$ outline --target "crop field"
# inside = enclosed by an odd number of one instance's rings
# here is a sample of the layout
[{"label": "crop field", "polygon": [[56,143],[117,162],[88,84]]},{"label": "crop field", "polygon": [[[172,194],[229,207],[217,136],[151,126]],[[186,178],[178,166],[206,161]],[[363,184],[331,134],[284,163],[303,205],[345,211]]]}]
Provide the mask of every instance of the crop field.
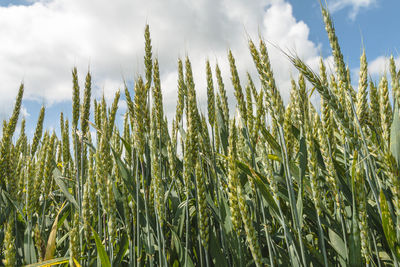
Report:
[{"label": "crop field", "polygon": [[[248,39],[248,45],[258,76],[253,78],[249,73],[240,80],[234,56],[229,49],[227,55],[231,73],[230,77],[222,77],[219,65],[211,66],[207,60],[204,70],[207,78],[207,114],[199,112],[190,58],[178,59],[178,98],[174,117],[167,120],[164,111],[158,59],[153,57],[149,26],[145,26],[145,73],[137,76],[133,88],[126,87],[116,93],[112,105],[107,106],[105,99],[92,99],[91,74],[87,73],[85,84],[80,86],[76,67],[72,72],[72,114],[60,114],[60,136],[43,128],[45,108],[41,109],[35,132],[31,141],[26,134],[24,119],[19,119],[25,85],[20,86],[13,112],[3,123],[0,147],[0,265],[9,266],[312,266],[400,266],[400,75],[391,56],[389,67],[389,78],[384,75],[376,82],[370,79],[365,51],[361,54],[358,86],[350,80],[349,70],[344,61],[332,20],[326,8],[322,7],[322,15],[334,59],[332,74],[321,60],[318,73],[314,71],[295,55],[286,55],[299,72],[298,79],[292,81],[289,103],[285,106],[275,81],[269,58],[267,41]],[[121,127],[115,122],[120,95],[124,93],[128,108]],[[229,110],[226,88],[232,83],[237,111]],[[312,95],[321,96],[318,108],[309,100]],[[20,134],[16,134],[17,123],[21,124]]]}]

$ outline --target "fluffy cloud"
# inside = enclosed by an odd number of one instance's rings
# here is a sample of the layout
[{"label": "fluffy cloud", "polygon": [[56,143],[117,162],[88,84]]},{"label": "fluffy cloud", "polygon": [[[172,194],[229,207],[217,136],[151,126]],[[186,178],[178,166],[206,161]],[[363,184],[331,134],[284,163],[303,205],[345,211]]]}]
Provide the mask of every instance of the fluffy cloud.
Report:
[{"label": "fluffy cloud", "polygon": [[381,56],[375,59],[369,64],[368,69],[371,75],[382,75],[385,71],[389,65],[388,58],[383,56]]},{"label": "fluffy cloud", "polygon": [[[10,110],[20,82],[24,81],[26,89],[25,99],[35,100],[50,105],[71,99],[71,68],[77,65],[82,86],[86,70],[90,67],[94,84],[94,94],[97,98],[104,92],[106,98],[111,99],[116,90],[123,87],[123,79],[131,80],[143,73],[144,27],[146,23],[150,24],[154,56],[159,58],[164,101],[167,115],[172,115],[176,104],[177,58],[188,55],[192,62],[195,82],[202,111],[206,112],[206,96],[205,61],[208,57],[214,66],[217,61],[220,65],[227,88],[231,88],[227,52],[229,48],[233,50],[243,86],[247,82],[244,75],[247,70],[256,78],[256,72],[247,47],[248,35],[257,41],[259,33],[268,42],[271,61],[279,87],[285,99],[289,97],[290,77],[297,73],[283,54],[275,45],[286,51],[296,53],[315,69],[318,65],[319,45],[308,40],[309,28],[305,23],[294,18],[291,5],[283,0],[229,0],[215,1],[211,0],[189,1],[185,0],[163,1],[154,0],[144,1],[114,0],[110,6],[110,1],[102,0],[91,1],[71,0],[34,0],[30,6],[9,6],[0,8],[0,34],[3,38],[0,44],[0,114],[7,114]],[[233,100],[233,93],[231,89],[228,96]]]},{"label": "fluffy cloud", "polygon": [[[385,56],[379,56],[369,63],[368,68],[369,73],[374,77],[377,78],[383,75],[387,74],[389,79],[390,78],[389,65],[389,57]],[[397,66],[397,71],[400,64],[400,56],[396,58],[394,58],[396,66]]]},{"label": "fluffy cloud", "polygon": [[356,16],[361,8],[366,8],[376,4],[376,0],[330,0],[332,1],[328,1],[330,10],[333,12],[349,7],[352,9],[349,13],[349,17],[354,20]]}]

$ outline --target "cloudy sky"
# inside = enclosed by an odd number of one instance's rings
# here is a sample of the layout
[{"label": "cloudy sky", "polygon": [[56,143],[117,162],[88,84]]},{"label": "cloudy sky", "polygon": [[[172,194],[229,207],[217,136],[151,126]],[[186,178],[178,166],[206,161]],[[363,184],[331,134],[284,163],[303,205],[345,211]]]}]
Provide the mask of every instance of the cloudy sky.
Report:
[{"label": "cloudy sky", "polygon": [[[206,97],[205,60],[209,59],[214,66],[217,61],[223,72],[225,84],[229,85],[230,79],[227,57],[228,48],[232,50],[244,84],[246,70],[255,76],[256,72],[247,47],[247,35],[257,41],[259,34],[270,43],[269,51],[276,79],[284,99],[288,99],[291,76],[296,76],[296,72],[282,52],[274,46],[296,54],[315,68],[321,55],[329,65],[331,52],[323,24],[318,0],[149,0],[145,1],[133,0],[18,0],[12,1],[0,0],[0,120],[9,117],[19,85],[23,80],[25,87],[25,95],[23,105],[23,113],[27,120],[28,132],[33,130],[41,104],[47,106],[46,127],[57,128],[59,112],[70,113],[72,89],[71,69],[77,66],[82,88],[89,66],[93,79],[94,96],[99,98],[103,93],[110,102],[116,90],[123,87],[123,79],[130,81],[143,72],[144,26],[149,22],[154,54],[159,58],[166,115],[173,115],[176,103],[177,58],[189,56],[193,65],[195,82],[202,111],[207,112],[205,107]],[[386,59],[392,52],[397,59],[400,38],[397,32],[400,19],[395,12],[400,8],[400,1],[366,0],[328,0],[328,5],[333,17],[336,29],[345,59],[356,77],[359,56],[364,43],[372,76],[385,73]],[[126,104],[121,100],[120,115],[126,110]],[[231,89],[228,95],[233,100]]]}]

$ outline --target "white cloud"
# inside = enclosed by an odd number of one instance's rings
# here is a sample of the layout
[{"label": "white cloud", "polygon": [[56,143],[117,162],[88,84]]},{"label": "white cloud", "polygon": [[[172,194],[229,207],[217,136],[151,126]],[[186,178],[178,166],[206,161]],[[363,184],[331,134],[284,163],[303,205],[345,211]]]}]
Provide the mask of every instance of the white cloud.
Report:
[{"label": "white cloud", "polygon": [[[245,71],[250,71],[256,81],[256,72],[247,47],[247,33],[257,41],[259,32],[269,42],[287,50],[295,52],[309,64],[316,69],[318,65],[319,45],[309,41],[309,28],[305,23],[294,18],[291,5],[283,0],[224,0],[220,1],[208,0],[190,1],[186,0],[164,1],[151,0],[145,1],[114,0],[110,6],[110,1],[102,0],[93,1],[69,0],[43,0],[34,2],[29,6],[0,7],[0,34],[3,38],[0,44],[0,114],[10,112],[20,82],[25,81],[25,99],[37,100],[49,105],[70,99],[72,94],[71,69],[77,65],[82,88],[86,70],[90,67],[94,84],[94,96],[99,97],[103,92],[110,101],[118,88],[122,89],[123,79],[133,79],[139,74],[143,73],[143,59],[144,43],[143,32],[146,21],[150,24],[153,52],[159,59],[166,114],[171,116],[175,110],[177,81],[177,58],[188,54],[192,62],[194,77],[201,110],[206,113],[206,96],[205,61],[208,57],[213,65],[218,61],[221,67],[227,89],[231,88],[229,67],[227,63],[227,49],[231,48],[235,56],[243,87],[246,82]],[[289,97],[290,83],[290,76],[296,76],[296,72],[284,55],[277,49],[269,44],[269,51],[277,82],[285,99]],[[233,93],[231,89],[228,95],[233,103]]]},{"label": "white cloud", "polygon": [[[369,63],[368,67],[368,71],[372,76],[377,77],[387,74],[389,79],[390,78],[389,61],[390,58],[386,56],[379,56]],[[397,71],[399,71],[400,61],[400,56],[396,58],[394,58]]]},{"label": "white cloud", "polygon": [[332,1],[328,1],[328,5],[331,11],[334,12],[348,7],[352,8],[349,14],[350,19],[354,20],[358,13],[361,8],[367,8],[373,5],[378,1],[375,0],[330,0]]},{"label": "white cloud", "polygon": [[388,64],[388,58],[383,56],[380,56],[369,63],[368,69],[370,74],[381,75],[383,74],[389,65]]}]

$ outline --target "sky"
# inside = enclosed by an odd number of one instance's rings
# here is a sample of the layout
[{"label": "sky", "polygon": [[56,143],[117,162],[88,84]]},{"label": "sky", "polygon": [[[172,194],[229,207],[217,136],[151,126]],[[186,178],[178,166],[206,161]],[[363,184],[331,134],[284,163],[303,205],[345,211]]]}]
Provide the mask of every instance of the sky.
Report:
[{"label": "sky", "polygon": [[[45,128],[58,129],[60,111],[71,119],[72,78],[71,71],[76,65],[82,92],[86,73],[90,69],[92,76],[93,97],[99,99],[104,93],[106,100],[110,103],[116,91],[123,88],[123,80],[132,81],[144,72],[143,60],[144,48],[143,34],[146,23],[150,25],[153,53],[159,60],[165,112],[170,121],[174,115],[177,93],[177,59],[187,56],[191,59],[200,110],[206,114],[206,90],[205,63],[208,58],[214,70],[216,62],[220,65],[232,108],[235,104],[230,78],[227,53],[230,48],[235,57],[242,85],[246,85],[246,70],[257,80],[257,74],[247,46],[248,36],[257,42],[259,35],[268,42],[268,49],[276,81],[285,103],[289,100],[290,77],[297,77],[297,72],[282,51],[296,54],[317,71],[321,55],[329,68],[333,68],[330,46],[324,27],[318,0],[170,0],[166,1],[156,0],[141,1],[137,0],[18,0],[14,1],[0,0],[0,120],[7,119],[10,115],[20,83],[24,82],[25,88],[22,115],[26,118],[28,135],[33,133],[40,107],[46,105]],[[326,0],[331,13],[344,57],[351,70],[353,84],[357,85],[359,61],[362,50],[365,46],[369,67],[369,73],[375,80],[387,71],[387,58],[392,54],[400,64],[399,51],[400,37],[397,32],[400,19],[395,12],[400,9],[400,1],[368,0]],[[122,117],[126,110],[126,102],[121,98],[118,115]]]}]

